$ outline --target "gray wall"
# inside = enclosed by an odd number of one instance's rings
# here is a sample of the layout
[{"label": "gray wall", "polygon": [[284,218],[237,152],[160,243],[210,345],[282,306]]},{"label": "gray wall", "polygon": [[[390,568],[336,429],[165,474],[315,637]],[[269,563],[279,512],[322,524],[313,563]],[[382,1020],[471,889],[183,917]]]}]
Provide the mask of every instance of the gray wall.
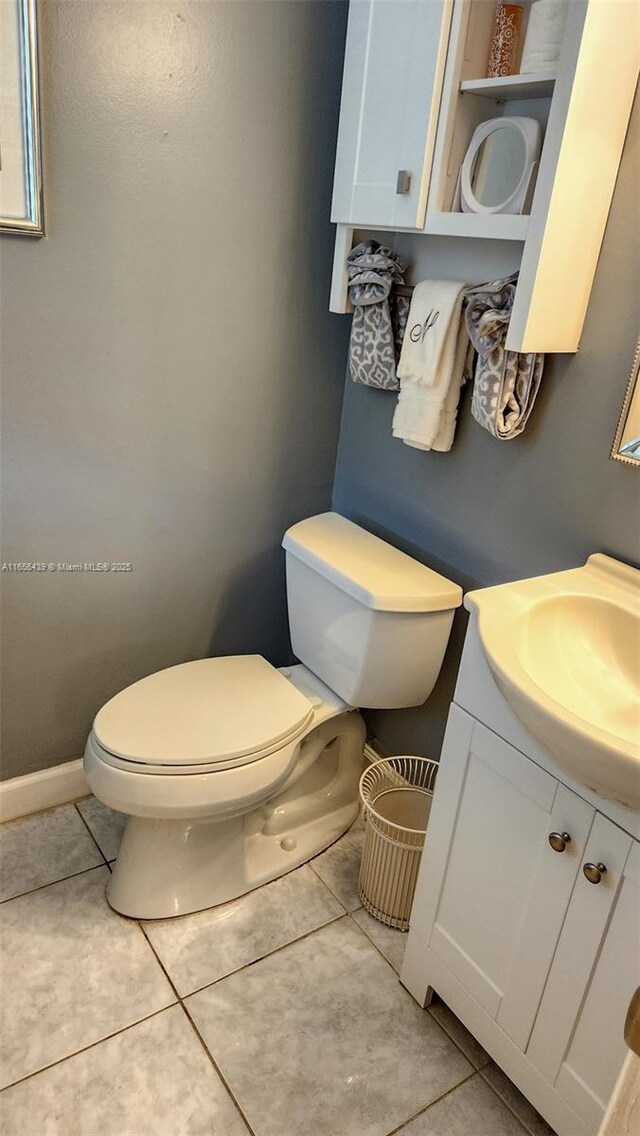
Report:
[{"label": "gray wall", "polygon": [[346,17],[343,3],[200,2],[47,0],[41,5],[47,240],[3,238],[4,518],[3,561],[132,561],[132,574],[4,575],[3,776],[9,778],[79,755],[96,709],[123,685],[164,666],[212,653],[256,651],[279,663],[289,658],[279,538],[289,523],[330,505],[348,323],[326,312],[333,238],[328,220]]},{"label": "gray wall", "polygon": [[[500,443],[479,427],[469,415],[470,391],[465,392],[454,449],[447,455],[417,452],[390,436],[395,396],[347,383],[334,494],[334,507],[469,588],[530,576],[581,564],[591,552],[599,550],[638,564],[640,560],[640,473],[608,459],[640,326],[640,246],[637,215],[640,108],[636,103],[578,355],[549,357],[535,410],[524,435],[509,443]],[[368,722],[385,749],[438,755],[464,632],[464,615],[459,614],[441,678],[429,702],[420,710],[369,713]],[[470,242],[464,242],[466,260],[437,238],[413,244],[405,238],[398,249],[422,257],[416,276],[463,278],[472,267]],[[475,272],[466,279],[486,279],[499,264],[509,270],[509,252],[502,246],[487,250],[477,241]]]}]

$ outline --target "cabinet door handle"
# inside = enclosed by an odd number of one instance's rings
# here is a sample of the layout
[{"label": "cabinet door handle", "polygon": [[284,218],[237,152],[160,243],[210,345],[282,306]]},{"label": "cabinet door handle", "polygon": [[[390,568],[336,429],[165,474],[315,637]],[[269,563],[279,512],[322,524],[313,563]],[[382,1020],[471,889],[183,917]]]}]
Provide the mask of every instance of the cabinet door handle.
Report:
[{"label": "cabinet door handle", "polygon": [[396,194],[400,195],[409,193],[411,182],[411,173],[406,170],[402,169],[397,172]]},{"label": "cabinet door handle", "polygon": [[568,844],[571,843],[571,836],[566,832],[554,832],[549,833],[548,840],[549,844],[554,851],[558,853],[564,852]]},{"label": "cabinet door handle", "polygon": [[588,862],[583,865],[583,873],[588,882],[592,884],[599,884],[606,873],[607,869],[603,863],[599,862],[596,864]]}]

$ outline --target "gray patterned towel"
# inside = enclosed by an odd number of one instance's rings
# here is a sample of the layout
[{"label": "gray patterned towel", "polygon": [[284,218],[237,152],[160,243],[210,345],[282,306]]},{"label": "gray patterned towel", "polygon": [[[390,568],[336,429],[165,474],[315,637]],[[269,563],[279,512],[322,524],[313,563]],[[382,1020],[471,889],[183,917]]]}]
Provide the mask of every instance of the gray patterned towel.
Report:
[{"label": "gray patterned towel", "polygon": [[476,420],[493,435],[502,440],[511,440],[523,432],[532,409],[540,385],[544,364],[544,355],[539,353],[519,353],[506,350],[505,343],[516,287],[515,281],[511,278],[467,290],[465,319],[468,335],[478,354],[475,372],[471,411]]},{"label": "gray patterned towel", "polygon": [[353,381],[381,389],[398,391],[400,384],[395,374],[409,309],[409,299],[395,294],[392,290],[393,284],[402,284],[405,265],[393,250],[380,246],[374,241],[365,241],[356,246],[347,258],[348,284],[349,297],[354,307],[349,354],[350,371]]}]

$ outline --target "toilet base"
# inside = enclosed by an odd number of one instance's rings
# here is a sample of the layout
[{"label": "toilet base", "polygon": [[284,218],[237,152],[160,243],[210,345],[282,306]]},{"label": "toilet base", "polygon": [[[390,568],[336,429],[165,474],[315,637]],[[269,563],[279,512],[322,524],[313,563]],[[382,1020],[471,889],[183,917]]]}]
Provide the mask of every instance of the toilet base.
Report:
[{"label": "toilet base", "polygon": [[119,913],[137,919],[167,918],[206,909],[238,897],[298,867],[326,848],[348,829],[359,813],[358,783],[362,768],[364,725],[358,713],[350,713],[319,727],[302,743],[310,751],[307,759],[303,748],[293,773],[275,797],[248,813],[226,819],[158,819],[130,816],[107,892],[108,903]]}]

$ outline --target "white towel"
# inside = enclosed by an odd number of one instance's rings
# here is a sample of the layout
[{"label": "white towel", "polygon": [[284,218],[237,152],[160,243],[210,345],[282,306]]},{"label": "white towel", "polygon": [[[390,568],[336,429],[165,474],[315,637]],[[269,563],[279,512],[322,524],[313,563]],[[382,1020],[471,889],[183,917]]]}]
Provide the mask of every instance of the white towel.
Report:
[{"label": "white towel", "polygon": [[570,0],[534,0],[530,7],[526,34],[519,72],[525,73],[555,70],[561,49]]},{"label": "white towel", "polygon": [[465,377],[465,363],[470,345],[461,318],[463,295],[466,285],[462,282],[440,281],[423,281],[414,290],[398,371],[401,387],[393,422],[393,435],[414,448],[447,452],[453,444],[460,389]]},{"label": "white towel", "polygon": [[467,285],[463,282],[444,280],[425,280],[416,285],[413,292],[397,373],[399,380],[405,379],[432,387],[440,383],[443,369],[452,363],[462,301],[462,294]]}]

